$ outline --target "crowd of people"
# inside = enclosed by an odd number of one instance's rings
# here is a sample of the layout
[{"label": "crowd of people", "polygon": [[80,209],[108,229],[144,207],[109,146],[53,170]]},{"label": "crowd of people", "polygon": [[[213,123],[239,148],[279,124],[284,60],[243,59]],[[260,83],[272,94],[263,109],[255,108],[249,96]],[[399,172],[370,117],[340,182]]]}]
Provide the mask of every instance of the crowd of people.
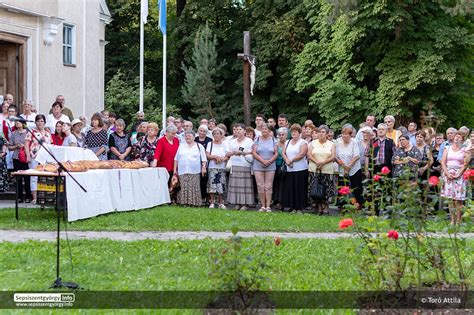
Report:
[{"label": "crowd of people", "polygon": [[[277,210],[297,212],[308,210],[325,215],[338,194],[338,186],[347,181],[356,204],[360,209],[365,203],[365,179],[372,179],[382,172],[389,177],[427,180],[430,175],[442,178],[441,197],[450,200],[455,210],[451,217],[452,223],[461,222],[461,210],[465,200],[470,198],[469,179],[463,176],[473,168],[474,131],[464,126],[458,129],[448,128],[444,135],[429,127],[419,129],[415,122],[396,128],[396,118],[388,114],[378,125],[374,116],[369,115],[359,128],[346,124],[336,133],[325,124],[317,126],[309,119],[302,124],[290,124],[286,115],[280,114],[277,119],[256,115],[254,127],[235,122],[228,133],[226,126],[213,119],[201,119],[196,131],[192,122],[178,117],[168,117],[161,132],[156,122],[147,122],[143,112],[137,112],[136,121],[127,133],[126,122],[107,110],[91,115],[90,125],[84,116],[75,119],[71,110],[65,106],[64,96],[58,95],[48,114],[37,113],[32,102],[27,100],[22,103],[22,114],[19,113],[11,95],[6,95],[2,104],[0,144],[0,191],[7,189],[9,180],[7,169],[22,170],[37,166],[35,158],[40,146],[37,139],[52,145],[82,147],[92,150],[100,160],[144,160],[154,167],[164,167],[170,174],[169,187],[173,201],[182,205],[225,208],[230,207],[242,210],[257,206],[262,213]],[[36,183],[25,177],[20,186],[20,202],[36,200]],[[24,127],[30,128],[37,137],[32,137]],[[22,117],[23,121],[10,117]]]}]

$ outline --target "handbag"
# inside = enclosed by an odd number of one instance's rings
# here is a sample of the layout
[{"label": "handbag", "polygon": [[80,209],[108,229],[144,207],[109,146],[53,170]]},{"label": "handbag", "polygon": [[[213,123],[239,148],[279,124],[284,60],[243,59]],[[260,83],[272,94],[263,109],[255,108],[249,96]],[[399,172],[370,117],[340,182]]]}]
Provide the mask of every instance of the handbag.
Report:
[{"label": "handbag", "polygon": [[171,194],[176,194],[181,188],[179,178],[177,175],[173,175],[173,176],[170,183],[169,192]]},{"label": "handbag", "polygon": [[[309,195],[310,198],[315,200],[316,201],[321,201],[325,200],[326,191],[327,189],[326,185],[319,180],[318,179],[317,173],[313,179]],[[320,170],[318,174],[321,174]]]},{"label": "handbag", "polygon": [[282,165],[281,164],[278,168],[278,173],[279,175],[283,175],[287,173],[287,166],[285,162],[283,162]]},{"label": "handbag", "polygon": [[27,159],[26,152],[24,147],[21,147],[19,150],[18,156],[18,160],[22,163],[26,163],[28,162]]},{"label": "handbag", "polygon": [[[287,166],[284,160],[283,160],[281,165],[277,168],[278,175],[282,175],[286,174],[288,169],[287,170]],[[288,140],[286,145],[285,150],[286,150],[289,144],[290,140]]]}]

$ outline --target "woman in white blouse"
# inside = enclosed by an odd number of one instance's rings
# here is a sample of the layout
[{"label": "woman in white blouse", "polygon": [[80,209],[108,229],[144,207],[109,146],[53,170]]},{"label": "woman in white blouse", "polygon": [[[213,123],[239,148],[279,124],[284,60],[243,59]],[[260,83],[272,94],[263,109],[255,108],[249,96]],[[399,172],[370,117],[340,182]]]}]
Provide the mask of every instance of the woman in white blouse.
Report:
[{"label": "woman in white blouse", "polygon": [[359,145],[356,140],[352,138],[353,129],[351,125],[346,125],[342,127],[341,138],[336,145],[336,161],[339,166],[339,176],[344,177],[348,176],[351,190],[354,197],[356,198],[359,208],[363,206],[364,200],[362,195],[363,191],[362,181],[363,177],[360,156],[360,152]]},{"label": "woman in white blouse", "polygon": [[181,188],[177,196],[177,203],[179,204],[195,206],[201,206],[202,202],[200,187],[200,176],[206,174],[206,164],[207,160],[204,148],[199,144],[194,141],[195,135],[194,130],[189,130],[185,132],[185,142],[180,145],[178,150],[174,159],[174,176],[178,176]]},{"label": "woman in white blouse", "polygon": [[251,171],[253,160],[252,152],[253,140],[245,136],[245,125],[239,123],[234,125],[234,133],[236,137],[228,141],[230,152],[226,155],[230,158],[231,168],[231,172],[229,177],[229,181],[227,199],[228,202],[237,206],[237,209],[243,210],[247,210],[249,205],[253,205],[255,203],[254,196],[254,186]]},{"label": "woman in white blouse", "polygon": [[306,203],[308,184],[308,164],[306,156],[307,155],[308,147],[307,142],[301,138],[302,130],[301,126],[298,124],[293,124],[290,129],[292,139],[287,141],[282,154],[284,160],[287,167],[287,173],[284,175],[282,203],[285,210],[287,208],[291,211],[300,211],[306,207]]}]

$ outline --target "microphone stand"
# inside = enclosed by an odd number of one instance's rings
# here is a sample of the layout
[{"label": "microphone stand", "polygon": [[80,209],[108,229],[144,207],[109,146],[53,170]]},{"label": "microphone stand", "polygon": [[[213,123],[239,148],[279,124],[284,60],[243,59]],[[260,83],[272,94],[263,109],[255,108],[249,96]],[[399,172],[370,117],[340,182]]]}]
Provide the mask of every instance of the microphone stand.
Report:
[{"label": "microphone stand", "polygon": [[40,145],[54,160],[58,164],[57,175],[55,179],[56,189],[56,197],[55,206],[57,213],[57,234],[56,241],[57,239],[56,256],[56,278],[53,283],[49,288],[61,288],[78,289],[80,288],[79,284],[72,282],[63,282],[60,276],[60,213],[59,198],[60,188],[59,188],[61,173],[62,171],[66,172],[69,176],[83,191],[87,193],[87,191],[71,174],[49,149],[44,145],[42,140],[38,139],[32,130],[25,124],[29,121],[17,119],[16,121],[20,121],[27,126],[25,128]]}]

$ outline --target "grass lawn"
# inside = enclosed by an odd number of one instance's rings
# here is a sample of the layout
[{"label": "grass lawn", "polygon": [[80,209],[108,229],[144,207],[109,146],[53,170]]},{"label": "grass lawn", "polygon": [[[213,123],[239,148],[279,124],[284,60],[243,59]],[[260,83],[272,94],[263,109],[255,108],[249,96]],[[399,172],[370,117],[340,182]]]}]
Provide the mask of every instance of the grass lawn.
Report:
[{"label": "grass lawn", "polygon": [[[220,289],[209,275],[210,270],[209,255],[211,249],[224,244],[224,240],[213,240],[207,239],[196,241],[146,241],[124,242],[105,240],[85,240],[71,241],[70,245],[74,266],[74,274],[72,274],[68,248],[66,242],[62,242],[61,275],[65,281],[72,280],[80,284],[85,290],[98,291],[181,291],[211,291]],[[363,290],[356,267],[361,255],[355,250],[360,241],[353,239],[329,240],[315,239],[305,240],[283,239],[279,247],[269,241],[270,267],[264,275],[267,279],[267,289],[274,291],[348,291]],[[45,292],[55,277],[55,242],[30,241],[23,243],[0,242],[0,290],[7,291],[11,290],[16,291],[23,290]],[[256,238],[242,240],[245,247],[252,248],[260,240]],[[429,280],[432,274],[427,270],[423,272],[423,279]],[[467,249],[472,249],[474,241],[469,239]],[[473,260],[466,254],[462,259]],[[470,281],[474,280],[471,274]],[[447,262],[451,262],[452,256]]]},{"label": "grass lawn", "polygon": [[[189,241],[160,241],[152,240],[128,242],[105,240],[79,240],[70,242],[70,248],[74,269],[72,274],[69,250],[66,242],[62,241],[61,276],[65,281],[76,281],[86,291],[211,291],[220,289],[215,280],[209,277],[210,267],[209,254],[212,249],[226,244],[224,240],[214,240],[206,239]],[[363,289],[356,266],[361,258],[356,249],[360,242],[355,239],[339,239],[335,240],[313,239],[300,240],[292,239],[283,239],[279,247],[268,241],[269,263],[270,267],[263,275],[267,280],[265,290],[280,291],[359,291]],[[0,291],[25,291],[52,292],[48,289],[55,277],[55,242],[28,241],[23,243],[0,242]],[[278,309],[277,314],[353,314],[355,310],[284,310]],[[161,310],[157,311],[136,310],[132,313],[145,314],[203,314],[198,310]],[[117,314],[129,314],[131,310],[77,310],[72,313]],[[253,252],[260,238],[243,239],[243,245]],[[462,260],[469,261],[473,259],[467,253],[472,252],[474,240],[469,240]],[[26,310],[2,310],[2,314],[23,314]],[[433,275],[429,270],[424,270],[422,279],[430,281]],[[34,314],[50,314],[49,310],[30,310]],[[452,256],[447,261],[448,265],[452,263]],[[470,282],[474,281],[474,275],[470,275]]]},{"label": "grass lawn", "polygon": [[[63,280],[72,279],[88,290],[210,290],[217,289],[208,276],[209,270],[209,255],[211,247],[224,244],[223,240],[218,241],[208,239],[197,241],[174,241],[170,242],[150,240],[145,241],[125,242],[106,240],[79,240],[70,242],[74,266],[74,276],[71,275],[69,253],[66,242],[62,242],[62,250],[61,263]],[[283,239],[280,246],[273,245],[269,247],[272,254],[271,262],[273,269],[269,286],[272,290],[354,290],[361,289],[355,267],[357,255],[349,251],[357,245],[357,240],[301,240]],[[23,243],[0,242],[0,290],[46,290],[55,276],[55,242],[30,241]],[[259,239],[245,239],[243,244],[252,245]]]},{"label": "grass lawn", "polygon": [[[76,281],[87,290],[219,290],[209,277],[209,254],[211,249],[225,244],[225,240],[214,240],[206,239],[187,241],[161,241],[151,240],[128,242],[105,240],[81,240],[71,241],[70,245],[74,268],[74,275],[71,274],[69,250],[65,241],[62,242],[61,266],[63,279]],[[338,239],[334,240],[316,239],[297,240],[293,239],[283,239],[280,246],[275,246],[272,241],[268,243],[268,250],[271,256],[268,288],[275,291],[282,290],[362,290],[356,266],[361,254],[355,250],[359,243],[357,239]],[[23,243],[1,242],[0,247],[0,290],[45,290],[55,276],[55,242],[28,241]],[[259,238],[243,239],[243,245],[253,253]],[[473,250],[474,240],[468,240],[466,250]],[[468,260],[473,260],[466,252],[463,257]],[[424,271],[423,275],[429,277],[430,271]]]},{"label": "grass lawn", "polygon": [[[295,214],[278,212],[270,213],[262,213],[254,211],[243,211],[197,208],[192,208],[173,206],[161,206],[155,208],[137,211],[111,213],[97,217],[69,223],[68,230],[97,231],[229,231],[235,225],[242,231],[267,231],[290,232],[339,232],[338,223],[342,217],[338,216],[320,216],[312,214]],[[56,229],[56,213],[51,210],[29,209],[20,209],[20,221],[15,221],[14,209],[0,209],[0,229],[32,230],[49,231]],[[449,221],[445,220],[434,220],[430,226],[435,231],[443,231]],[[474,232],[474,224],[471,222],[466,224],[461,228],[461,232]],[[387,221],[381,227],[384,231],[390,226]],[[350,227],[346,232],[354,231]]]}]

